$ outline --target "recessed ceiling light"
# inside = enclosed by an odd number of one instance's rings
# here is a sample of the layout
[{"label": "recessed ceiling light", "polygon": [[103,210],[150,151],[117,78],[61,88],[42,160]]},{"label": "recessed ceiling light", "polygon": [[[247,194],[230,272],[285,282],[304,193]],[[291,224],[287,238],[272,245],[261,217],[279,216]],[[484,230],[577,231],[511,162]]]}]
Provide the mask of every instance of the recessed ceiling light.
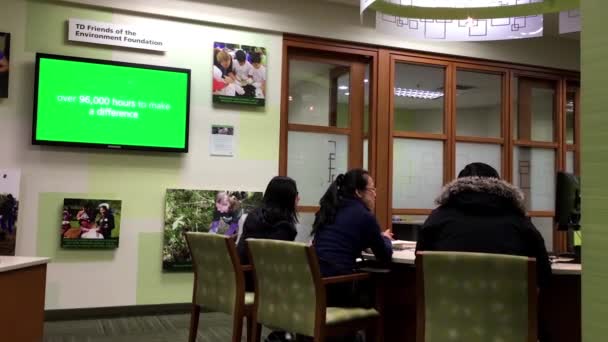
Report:
[{"label": "recessed ceiling light", "polygon": [[401,88],[394,88],[394,94],[397,96],[424,99],[429,99],[433,100],[444,96],[444,93],[440,91],[424,90],[419,89]]},{"label": "recessed ceiling light", "polygon": [[350,94],[351,93],[347,92],[343,94],[346,96],[349,96]]},{"label": "recessed ceiling light", "polygon": [[368,79],[364,79],[364,83],[368,83],[370,81]]},{"label": "recessed ceiling light", "polygon": [[341,90],[346,90],[350,88],[347,86],[342,85],[337,88]]}]

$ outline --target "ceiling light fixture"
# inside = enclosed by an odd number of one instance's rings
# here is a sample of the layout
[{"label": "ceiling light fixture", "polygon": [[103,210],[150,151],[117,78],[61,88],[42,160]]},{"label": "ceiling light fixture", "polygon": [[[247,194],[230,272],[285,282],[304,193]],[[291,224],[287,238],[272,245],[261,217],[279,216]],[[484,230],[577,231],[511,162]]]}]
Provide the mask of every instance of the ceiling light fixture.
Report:
[{"label": "ceiling light fixture", "polygon": [[344,94],[345,96],[349,96],[351,94],[349,92],[345,92]]},{"label": "ceiling light fixture", "polygon": [[347,86],[342,85],[337,88],[341,90],[346,90],[350,88]]},{"label": "ceiling light fixture", "polygon": [[444,96],[444,93],[440,91],[424,90],[419,89],[403,88],[394,88],[394,92],[395,96],[399,96],[406,97],[424,99],[429,99],[433,100]]}]

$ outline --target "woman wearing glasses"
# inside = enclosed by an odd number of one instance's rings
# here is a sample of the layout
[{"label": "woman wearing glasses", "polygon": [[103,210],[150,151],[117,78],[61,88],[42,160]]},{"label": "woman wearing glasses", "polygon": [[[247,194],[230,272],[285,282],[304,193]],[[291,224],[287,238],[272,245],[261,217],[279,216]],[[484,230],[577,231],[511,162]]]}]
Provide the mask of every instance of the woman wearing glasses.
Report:
[{"label": "woman wearing glasses", "polygon": [[[382,231],[373,213],[376,196],[374,181],[367,171],[360,169],[353,169],[344,174],[339,174],[320,200],[320,208],[316,215],[313,227],[314,240],[313,244],[319,259],[321,273],[323,277],[350,274],[356,272],[356,259],[360,257],[363,250],[370,248],[379,262],[389,262],[392,256],[392,234],[388,231]],[[346,284],[350,289],[343,286],[328,287],[328,306],[346,306],[361,305],[357,299],[359,295],[352,289],[352,285]]]}]

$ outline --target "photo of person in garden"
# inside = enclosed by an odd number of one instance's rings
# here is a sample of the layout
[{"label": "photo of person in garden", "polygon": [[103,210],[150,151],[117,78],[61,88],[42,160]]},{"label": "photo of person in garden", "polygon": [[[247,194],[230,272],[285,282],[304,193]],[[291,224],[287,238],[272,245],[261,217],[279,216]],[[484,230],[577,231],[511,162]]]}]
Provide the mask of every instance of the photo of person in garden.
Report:
[{"label": "photo of person in garden", "polygon": [[262,192],[201,190],[168,189],[166,197],[163,256],[163,269],[171,271],[188,271],[192,269],[189,251],[183,234],[190,231],[201,232],[208,232],[230,236],[236,235],[239,228],[247,214],[262,202]]}]

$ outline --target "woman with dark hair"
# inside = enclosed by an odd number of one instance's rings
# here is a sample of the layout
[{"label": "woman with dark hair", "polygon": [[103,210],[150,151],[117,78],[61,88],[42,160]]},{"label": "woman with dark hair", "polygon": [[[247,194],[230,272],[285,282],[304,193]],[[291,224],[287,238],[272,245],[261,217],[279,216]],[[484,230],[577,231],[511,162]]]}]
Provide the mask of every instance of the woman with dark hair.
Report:
[{"label": "woman with dark hair", "polygon": [[436,201],[439,206],[433,211],[424,224],[417,242],[417,250],[438,251],[456,251],[516,255],[534,257],[537,261],[538,284],[541,288],[546,286],[552,273],[545,244],[541,234],[535,227],[526,213],[523,193],[516,187],[499,178],[498,172],[489,165],[481,163],[473,163],[468,165],[459,173],[458,178],[445,186],[443,191]]},{"label": "woman with dark hair", "polygon": [[295,225],[298,221],[296,208],[299,200],[298,192],[296,182],[292,179],[288,177],[277,176],[270,181],[264,193],[261,207],[256,209],[248,214],[243,225],[243,231],[239,239],[237,247],[242,264],[249,264],[249,259],[246,244],[246,238],[270,239],[292,241],[295,239],[297,232]]},{"label": "woman with dark hair", "polygon": [[[295,225],[298,221],[296,209],[299,199],[296,183],[291,177],[275,176],[269,183],[264,193],[261,207],[258,208],[248,214],[243,225],[243,231],[238,241],[237,248],[242,265],[250,263],[246,243],[246,239],[251,238],[293,241],[297,235],[297,231]],[[266,338],[266,342],[282,342],[290,340],[289,334],[283,331],[272,331]],[[247,291],[253,291],[254,287],[251,273],[245,273],[246,287]]]},{"label": "woman with dark hair", "polygon": [[[320,200],[320,208],[316,215],[313,226],[314,246],[319,259],[321,273],[323,277],[334,276],[354,273],[356,269],[356,259],[360,257],[363,250],[371,248],[378,261],[383,262],[390,261],[392,254],[392,247],[391,243],[392,235],[389,231],[382,231],[373,213],[375,206],[376,191],[372,177],[363,169],[353,169],[344,174],[339,174]],[[331,292],[327,297],[330,302],[338,301],[333,297]]]}]

